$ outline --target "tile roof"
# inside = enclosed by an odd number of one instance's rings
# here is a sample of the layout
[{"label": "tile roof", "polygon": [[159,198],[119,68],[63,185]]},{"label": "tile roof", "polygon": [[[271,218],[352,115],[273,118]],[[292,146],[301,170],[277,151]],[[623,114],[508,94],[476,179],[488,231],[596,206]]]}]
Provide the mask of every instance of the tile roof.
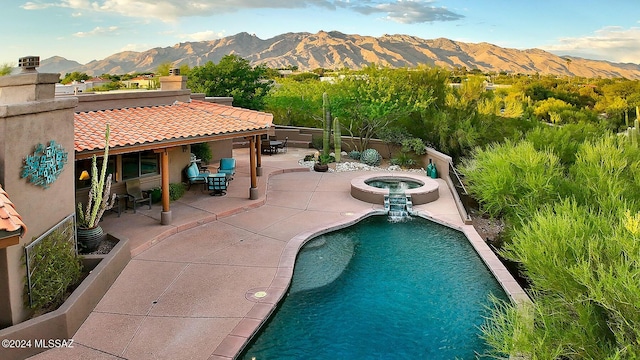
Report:
[{"label": "tile roof", "polygon": [[104,148],[104,132],[109,122],[111,131],[109,147],[128,146],[196,137],[220,135],[267,129],[272,125],[273,114],[202,101],[193,100],[188,103],[177,101],[171,105],[144,107],[138,107],[76,113],[74,126],[75,152],[98,150]]},{"label": "tile roof", "polygon": [[4,189],[0,185],[0,231],[14,232],[15,231],[21,230],[21,237],[26,231],[26,226],[23,222],[20,216],[16,210],[14,205],[9,199],[8,195]]}]

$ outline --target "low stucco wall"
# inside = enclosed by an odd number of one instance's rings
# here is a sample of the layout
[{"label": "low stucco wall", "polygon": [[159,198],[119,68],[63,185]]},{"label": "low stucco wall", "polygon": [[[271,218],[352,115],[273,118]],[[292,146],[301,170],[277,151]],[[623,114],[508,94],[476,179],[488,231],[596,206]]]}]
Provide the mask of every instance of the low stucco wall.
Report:
[{"label": "low stucco wall", "polygon": [[428,203],[437,200],[439,197],[438,189],[439,185],[435,180],[419,175],[407,173],[373,173],[354,178],[351,182],[351,195],[356,199],[370,203],[384,205],[384,196],[389,194],[389,190],[371,186],[365,183],[373,179],[380,180],[388,179],[401,180],[412,180],[424,185],[417,188],[404,190],[406,195],[411,195],[411,200],[414,205],[419,205]]},{"label": "low stucco wall", "polygon": [[0,339],[19,340],[31,340],[31,347],[19,349],[8,349],[0,346],[0,360],[24,359],[49,349],[45,347],[36,346],[36,340],[41,341],[56,340],[61,341],[70,340],[120,274],[131,258],[128,239],[119,239],[107,234],[107,236],[119,243],[107,255],[84,255],[85,267],[95,266],[91,272],[65,302],[64,304],[54,311],[13,326],[0,330]]}]

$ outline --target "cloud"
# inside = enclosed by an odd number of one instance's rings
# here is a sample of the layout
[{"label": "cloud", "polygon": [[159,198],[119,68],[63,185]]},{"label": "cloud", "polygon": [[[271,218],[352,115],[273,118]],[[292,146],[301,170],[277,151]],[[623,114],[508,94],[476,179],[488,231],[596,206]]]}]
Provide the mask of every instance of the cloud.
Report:
[{"label": "cloud", "polygon": [[353,11],[364,15],[381,14],[385,18],[391,21],[407,24],[457,20],[465,16],[453,12],[444,7],[433,6],[436,0],[302,0],[298,1],[284,0],[193,0],[189,1],[179,0],[56,0],[47,3],[40,0],[26,2],[22,7],[27,10],[37,10],[53,7],[69,8],[78,11],[91,11],[107,13],[113,13],[123,16],[141,18],[153,18],[167,22],[171,22],[183,17],[202,16],[223,13],[228,13],[246,9],[296,9],[312,7],[324,8],[329,10],[344,9]]},{"label": "cloud", "polygon": [[112,26],[105,28],[101,27],[97,27],[92,30],[88,32],[78,32],[73,34],[73,36],[82,38],[85,37],[90,37],[102,35],[115,32],[118,30],[118,26]]},{"label": "cloud", "polygon": [[226,32],[219,32],[217,33],[213,31],[210,30],[188,34],[182,34],[178,36],[181,40],[194,41],[206,41],[224,37]]},{"label": "cloud", "polygon": [[40,10],[56,6],[56,4],[48,3],[41,3],[27,2],[20,7],[26,10]]},{"label": "cloud", "polygon": [[357,4],[351,4],[350,7],[355,11],[366,15],[379,13],[386,14],[385,19],[395,22],[406,24],[425,23],[439,21],[452,21],[464,18],[464,16],[453,12],[444,7],[436,7],[431,5],[435,1],[403,0],[396,0],[398,1],[382,3],[370,1]]},{"label": "cloud", "polygon": [[582,37],[564,38],[558,39],[558,43],[542,47],[546,50],[556,53],[581,57],[604,59],[613,59],[619,62],[630,62],[637,63],[640,58],[640,27],[632,27],[628,29],[613,26],[601,28],[592,35]]}]

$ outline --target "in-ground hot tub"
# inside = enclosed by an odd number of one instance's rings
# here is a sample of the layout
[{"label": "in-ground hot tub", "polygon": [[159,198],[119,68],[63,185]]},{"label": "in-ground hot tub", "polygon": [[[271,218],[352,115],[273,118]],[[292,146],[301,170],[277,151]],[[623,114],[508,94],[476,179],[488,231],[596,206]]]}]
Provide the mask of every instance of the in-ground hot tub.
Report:
[{"label": "in-ground hot tub", "polygon": [[438,191],[439,183],[435,180],[426,176],[410,173],[373,173],[354,178],[351,182],[351,195],[355,198],[370,203],[383,205],[385,195],[389,195],[390,191],[403,191],[406,195],[411,195],[412,203],[418,205],[428,203],[437,200],[439,196]]}]

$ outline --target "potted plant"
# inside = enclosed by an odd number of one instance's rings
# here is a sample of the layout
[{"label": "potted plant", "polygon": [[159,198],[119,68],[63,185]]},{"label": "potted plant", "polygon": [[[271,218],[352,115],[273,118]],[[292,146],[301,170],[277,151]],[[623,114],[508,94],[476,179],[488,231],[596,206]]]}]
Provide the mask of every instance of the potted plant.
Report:
[{"label": "potted plant", "polygon": [[109,149],[109,140],[110,130],[107,123],[105,134],[105,147],[101,170],[99,176],[98,175],[96,154],[92,157],[91,180],[91,185],[86,206],[83,210],[83,203],[78,203],[77,212],[77,237],[79,250],[84,253],[89,253],[95,251],[104,236],[104,232],[98,223],[104,212],[112,208],[116,199],[116,194],[110,195],[112,174],[106,175]]},{"label": "potted plant", "polygon": [[320,154],[317,158],[316,162],[314,165],[314,170],[318,172],[324,172],[328,171],[328,164],[332,162],[335,162],[335,158],[333,156],[324,154]]}]

